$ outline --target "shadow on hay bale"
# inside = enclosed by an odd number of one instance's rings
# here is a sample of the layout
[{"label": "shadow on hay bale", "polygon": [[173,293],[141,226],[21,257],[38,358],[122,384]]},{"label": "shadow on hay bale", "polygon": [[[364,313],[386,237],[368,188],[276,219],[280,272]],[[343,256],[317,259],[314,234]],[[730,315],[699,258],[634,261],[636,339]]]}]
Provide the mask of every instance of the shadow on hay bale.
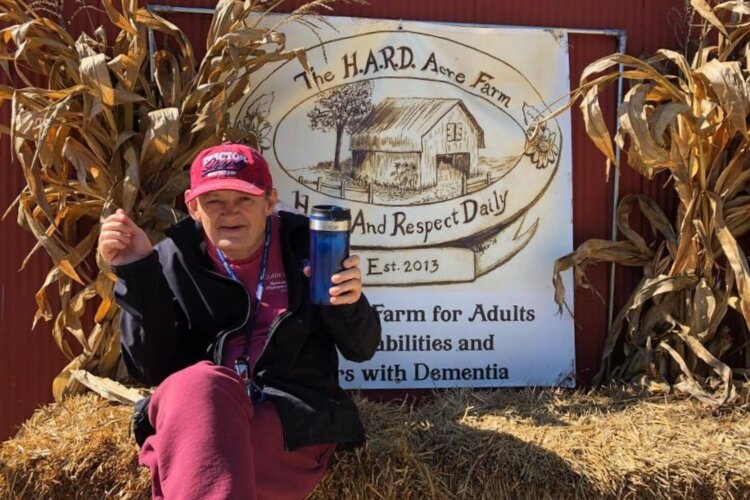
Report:
[{"label": "shadow on hay bale", "polygon": [[[366,447],[337,453],[325,478],[310,498],[623,498],[750,498],[750,419],[742,407],[715,416],[706,412],[694,401],[641,396],[621,388],[589,393],[546,390],[444,391],[419,404],[393,405],[357,399],[370,438]],[[109,403],[90,393],[39,409],[25,424],[17,436],[0,447],[0,498],[149,498],[149,471],[137,466],[137,450],[127,432],[131,408]]]}]

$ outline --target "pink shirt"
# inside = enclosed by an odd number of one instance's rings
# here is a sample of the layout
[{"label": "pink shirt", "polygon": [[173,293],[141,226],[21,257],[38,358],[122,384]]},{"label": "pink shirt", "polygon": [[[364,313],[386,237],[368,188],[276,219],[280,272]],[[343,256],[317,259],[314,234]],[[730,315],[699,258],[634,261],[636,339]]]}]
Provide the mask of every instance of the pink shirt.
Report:
[{"label": "pink shirt", "polygon": [[[278,216],[272,216],[271,238],[265,282],[265,286],[259,311],[252,329],[249,346],[249,359],[252,370],[266,343],[270,325],[274,319],[288,309],[288,291],[286,277],[281,253],[279,232],[280,220]],[[245,287],[254,302],[259,274],[263,251],[263,245],[247,259],[236,261],[227,258],[230,266]],[[224,346],[222,356],[222,365],[234,370],[234,362],[243,352],[245,337],[244,333],[228,340]],[[208,253],[217,271],[224,275],[228,274],[218,256],[217,250],[206,237]]]}]

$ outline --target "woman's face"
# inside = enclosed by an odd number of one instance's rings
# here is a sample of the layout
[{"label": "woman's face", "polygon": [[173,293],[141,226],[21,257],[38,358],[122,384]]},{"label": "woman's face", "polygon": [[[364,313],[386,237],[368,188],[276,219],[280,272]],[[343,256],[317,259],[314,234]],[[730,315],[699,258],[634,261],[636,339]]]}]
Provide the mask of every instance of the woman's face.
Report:
[{"label": "woman's face", "polygon": [[201,222],[204,230],[210,242],[232,260],[240,260],[250,257],[264,242],[266,219],[272,212],[277,200],[276,189],[261,196],[254,196],[243,192],[227,190],[219,190],[210,192],[199,196],[188,203],[188,210],[193,219]]}]

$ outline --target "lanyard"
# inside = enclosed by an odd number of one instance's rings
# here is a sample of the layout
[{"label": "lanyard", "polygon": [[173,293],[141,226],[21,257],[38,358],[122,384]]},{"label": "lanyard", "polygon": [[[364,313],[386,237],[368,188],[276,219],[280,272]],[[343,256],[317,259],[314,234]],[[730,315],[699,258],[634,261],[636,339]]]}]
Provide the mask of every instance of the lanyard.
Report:
[{"label": "lanyard", "polygon": [[[271,235],[271,218],[267,217],[266,222],[263,249],[258,280],[256,286],[256,302],[252,304],[250,314],[246,326],[244,340],[243,353],[235,362],[235,369],[237,373],[246,383],[248,392],[253,402],[259,402],[264,399],[264,395],[262,391],[251,379],[249,375],[249,347],[251,334],[258,315],[263,294],[269,254]],[[218,257],[229,277],[244,286],[234,270],[231,267],[223,252],[217,248]]]}]

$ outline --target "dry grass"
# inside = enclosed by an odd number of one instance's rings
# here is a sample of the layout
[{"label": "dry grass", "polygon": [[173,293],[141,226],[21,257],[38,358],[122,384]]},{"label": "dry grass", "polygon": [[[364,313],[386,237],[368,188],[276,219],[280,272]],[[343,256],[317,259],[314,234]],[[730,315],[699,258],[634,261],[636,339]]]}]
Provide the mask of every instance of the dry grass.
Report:
[{"label": "dry grass", "polygon": [[[357,399],[370,438],[366,447],[337,453],[329,473],[312,497],[317,499],[350,498],[750,498],[750,419],[745,405],[711,414],[698,401],[664,396],[644,396],[627,389],[606,389],[588,393],[548,390],[446,391],[420,404],[388,405]],[[0,498],[148,498],[149,474],[136,466],[136,450],[127,433],[130,409],[87,394],[42,408],[26,423],[17,437],[4,443],[0,451]]]}]

